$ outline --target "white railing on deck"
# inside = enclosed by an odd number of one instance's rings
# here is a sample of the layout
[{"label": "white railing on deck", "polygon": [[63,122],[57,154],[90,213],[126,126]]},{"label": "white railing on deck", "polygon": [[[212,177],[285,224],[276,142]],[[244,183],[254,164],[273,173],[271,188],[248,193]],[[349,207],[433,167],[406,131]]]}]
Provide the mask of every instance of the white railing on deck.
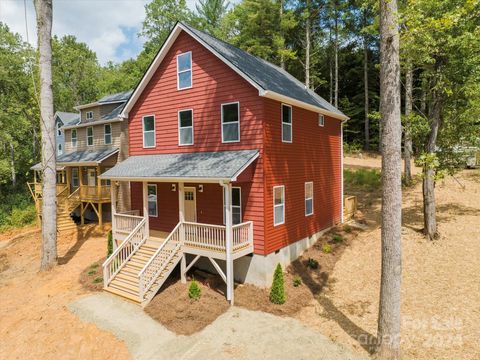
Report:
[{"label": "white railing on deck", "polygon": [[184,244],[188,246],[200,248],[207,250],[220,251],[225,251],[225,226],[208,224],[188,222],[183,222],[184,228],[185,239]]},{"label": "white railing on deck", "polygon": [[237,225],[233,225],[233,252],[240,250],[250,245],[253,245],[253,221],[248,221]]},{"label": "white railing on deck", "polygon": [[104,287],[108,286],[115,276],[123,267],[143,243],[147,240],[148,234],[148,230],[146,224],[146,219],[143,218],[140,222],[120,245],[103,264]]},{"label": "white railing on deck", "polygon": [[174,229],[162,244],[140,272],[138,276],[139,278],[139,292],[141,301],[145,300],[145,295],[165,268],[181,247],[181,233],[183,225],[182,223],[178,223]]},{"label": "white railing on deck", "polygon": [[123,213],[116,213],[113,217],[114,225],[113,227],[117,232],[130,233],[144,218],[140,216],[127,214]]}]

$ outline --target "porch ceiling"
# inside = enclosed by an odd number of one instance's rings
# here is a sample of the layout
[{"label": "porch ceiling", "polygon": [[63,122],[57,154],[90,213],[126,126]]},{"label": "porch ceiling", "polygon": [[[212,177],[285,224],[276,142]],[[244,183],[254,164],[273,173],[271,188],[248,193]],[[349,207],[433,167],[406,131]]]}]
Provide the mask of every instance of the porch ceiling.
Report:
[{"label": "porch ceiling", "polygon": [[203,152],[167,154],[132,156],[107,171],[100,176],[101,179],[105,179],[131,181],[182,181],[189,182],[202,181],[206,182],[229,181],[235,181],[238,176],[259,156],[259,150],[241,150],[237,151]]}]

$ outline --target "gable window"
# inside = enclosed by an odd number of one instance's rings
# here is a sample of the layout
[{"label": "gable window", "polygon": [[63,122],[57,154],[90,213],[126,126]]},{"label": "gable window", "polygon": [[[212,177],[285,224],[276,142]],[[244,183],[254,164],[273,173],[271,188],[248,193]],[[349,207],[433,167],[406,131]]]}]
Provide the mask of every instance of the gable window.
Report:
[{"label": "gable window", "polygon": [[72,129],[71,134],[71,143],[72,147],[76,147],[77,145],[77,129]]},{"label": "gable window", "polygon": [[71,177],[72,181],[72,185],[75,189],[76,188],[79,186],[79,169],[75,167],[73,169],[72,167]]},{"label": "gable window", "polygon": [[112,131],[111,124],[105,124],[104,127],[104,143],[107,144],[111,144],[112,142]]},{"label": "gable window", "polygon": [[305,185],[305,216],[308,216],[313,214],[313,182],[306,182]]},{"label": "gable window", "polygon": [[319,126],[322,127],[324,126],[325,122],[324,116],[323,114],[319,114],[318,123]]},{"label": "gable window", "polygon": [[154,184],[148,184],[148,215],[151,217],[157,217],[157,186]]},{"label": "gable window", "polygon": [[57,122],[57,135],[60,136],[62,135],[61,127],[61,123],[59,122]]},{"label": "gable window", "polygon": [[62,148],[62,144],[60,143],[58,144],[57,145],[57,155],[61,155],[63,153]]},{"label": "gable window", "polygon": [[222,142],[226,143],[231,142],[240,142],[240,124],[239,103],[234,101],[234,103],[221,104],[221,118],[222,126],[221,130],[222,134]]},{"label": "gable window", "polygon": [[177,55],[177,86],[178,90],[192,88],[192,53],[190,52],[192,51]]},{"label": "gable window", "polygon": [[[241,188],[239,187],[232,187],[231,191],[232,213],[232,223],[233,225],[240,224],[242,221],[241,197]],[[226,215],[225,192],[226,191],[224,188],[224,198],[223,196],[224,202],[223,200],[224,208],[223,219],[225,224]]]},{"label": "gable window", "polygon": [[142,120],[143,132],[143,147],[146,148],[150,148],[155,147],[156,143],[155,134],[155,116],[153,115],[149,115],[147,116],[143,116]]},{"label": "gable window", "polygon": [[88,111],[87,113],[86,111],[86,119],[88,120],[92,120],[93,118],[93,113],[92,111]]},{"label": "gable window", "polygon": [[179,145],[191,145],[194,143],[193,124],[193,110],[183,110],[178,112],[179,130]]},{"label": "gable window", "polygon": [[281,113],[282,121],[282,142],[292,142],[292,108],[291,106],[282,104],[282,109]]},{"label": "gable window", "polygon": [[273,187],[274,203],[274,226],[284,224],[285,218],[285,188],[282,184],[282,186],[277,186]]},{"label": "gable window", "polygon": [[93,127],[87,127],[86,132],[87,130],[87,146],[93,146]]}]

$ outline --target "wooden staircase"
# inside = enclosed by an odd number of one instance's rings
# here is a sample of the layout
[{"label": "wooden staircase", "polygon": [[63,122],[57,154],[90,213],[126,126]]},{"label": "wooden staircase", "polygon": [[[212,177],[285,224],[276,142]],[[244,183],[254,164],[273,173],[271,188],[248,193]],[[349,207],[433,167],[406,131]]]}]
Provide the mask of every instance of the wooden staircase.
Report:
[{"label": "wooden staircase", "polygon": [[81,204],[77,196],[57,196],[57,232],[61,233],[71,231],[75,229],[77,225],[73,219],[72,220],[71,213]]}]

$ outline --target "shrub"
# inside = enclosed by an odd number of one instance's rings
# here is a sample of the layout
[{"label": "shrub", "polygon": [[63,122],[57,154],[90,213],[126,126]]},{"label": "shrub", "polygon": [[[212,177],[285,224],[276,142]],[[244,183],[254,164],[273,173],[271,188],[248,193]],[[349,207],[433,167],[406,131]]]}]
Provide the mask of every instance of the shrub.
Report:
[{"label": "shrub", "polygon": [[342,243],[344,239],[343,238],[340,234],[334,234],[332,238],[332,240],[336,243]]},{"label": "shrub", "polygon": [[299,276],[295,276],[293,280],[293,286],[296,287],[300,286],[302,283],[302,281],[300,277]]},{"label": "shrub", "polygon": [[322,250],[324,253],[328,253],[327,254],[332,252],[332,248],[330,244],[325,244],[322,246]]},{"label": "shrub", "polygon": [[88,272],[88,276],[92,276],[96,274],[98,272],[95,270],[91,270]]},{"label": "shrub", "polygon": [[307,264],[306,264],[308,268],[313,269],[317,269],[319,265],[318,261],[312,258],[310,258],[307,260]]},{"label": "shrub", "polygon": [[276,268],[274,273],[272,285],[269,298],[271,302],[275,304],[280,304],[278,305],[285,303],[285,299],[284,280],[282,268],[280,264],[278,264]]},{"label": "shrub", "polygon": [[113,252],[113,237],[111,229],[108,233],[107,238],[107,259]]},{"label": "shrub", "polygon": [[96,277],[93,281],[93,283],[101,283],[103,280],[103,278],[101,277]]},{"label": "shrub", "polygon": [[347,233],[351,233],[353,229],[352,228],[350,225],[347,224],[343,226],[343,230]]},{"label": "shrub", "polygon": [[193,278],[191,282],[188,290],[188,294],[189,298],[195,300],[199,300],[201,296],[201,290],[199,286],[198,285],[197,281]]},{"label": "shrub", "polygon": [[363,187],[367,189],[373,190],[379,188],[381,184],[381,175],[379,170],[373,169],[357,169],[359,170],[344,169],[344,181],[345,185],[349,186],[354,185]]}]

